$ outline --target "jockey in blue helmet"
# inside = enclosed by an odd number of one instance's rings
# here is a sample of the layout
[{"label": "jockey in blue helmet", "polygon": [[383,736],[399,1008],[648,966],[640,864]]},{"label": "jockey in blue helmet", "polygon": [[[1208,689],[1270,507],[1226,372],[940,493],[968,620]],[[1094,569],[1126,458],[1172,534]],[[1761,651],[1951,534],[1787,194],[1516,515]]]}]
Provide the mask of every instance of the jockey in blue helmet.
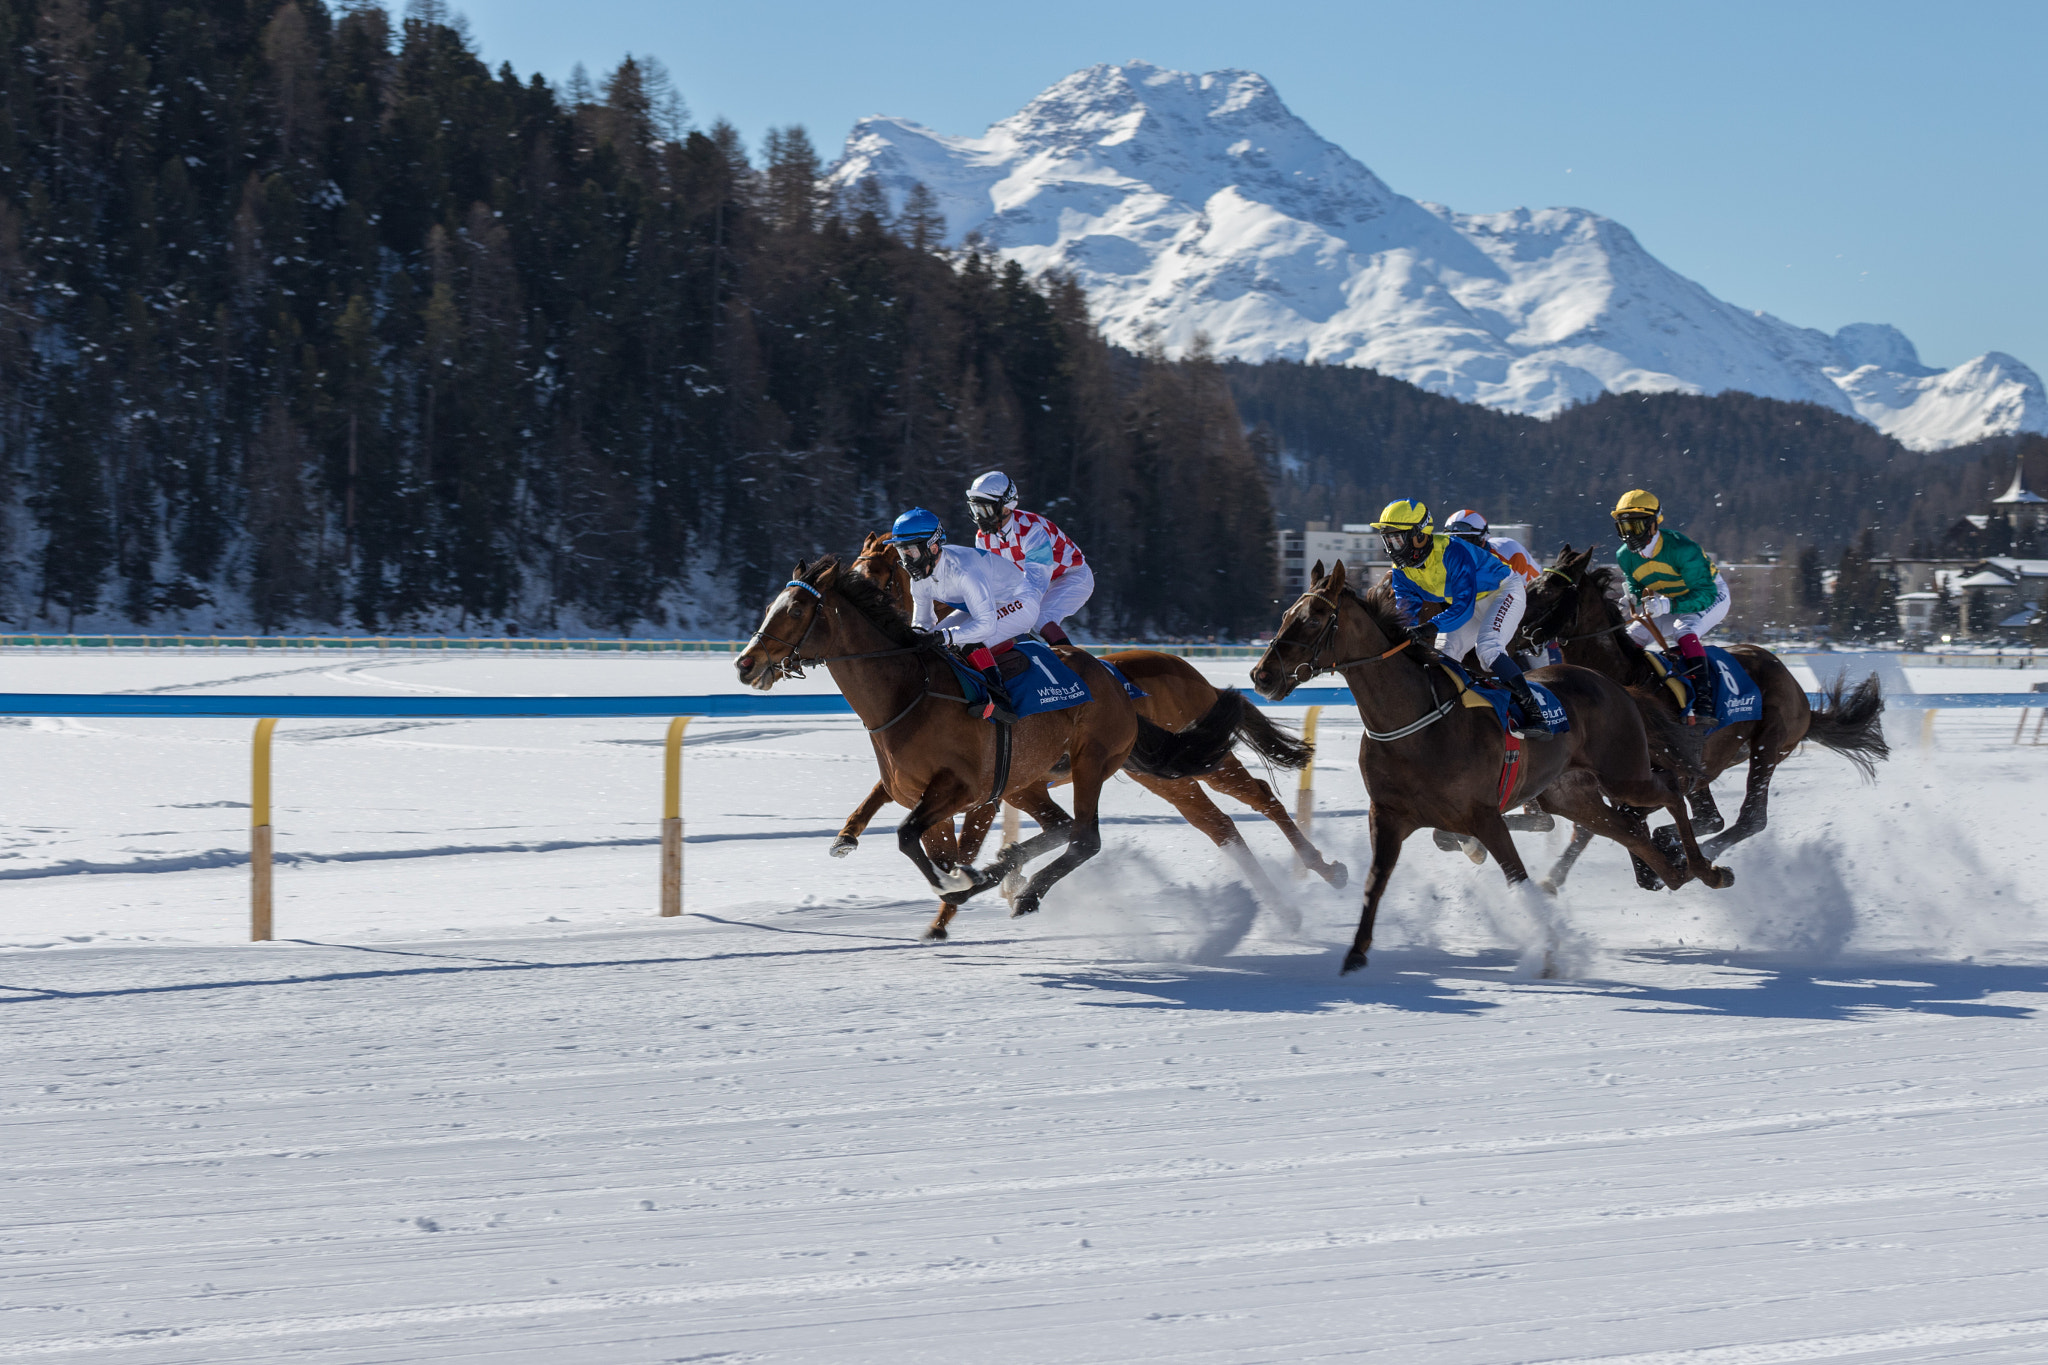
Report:
[{"label": "jockey in blue helmet", "polygon": [[[939,634],[949,646],[965,651],[971,664],[980,671],[990,687],[990,702],[983,716],[1009,724],[1016,719],[1006,704],[1008,696],[994,654],[1011,649],[1011,641],[1037,624],[1044,580],[1003,557],[975,547],[949,544],[937,515],[923,508],[911,508],[894,521],[889,538],[910,577],[913,602],[912,625]],[[953,609],[941,626],[935,611],[934,602],[946,601]]]}]

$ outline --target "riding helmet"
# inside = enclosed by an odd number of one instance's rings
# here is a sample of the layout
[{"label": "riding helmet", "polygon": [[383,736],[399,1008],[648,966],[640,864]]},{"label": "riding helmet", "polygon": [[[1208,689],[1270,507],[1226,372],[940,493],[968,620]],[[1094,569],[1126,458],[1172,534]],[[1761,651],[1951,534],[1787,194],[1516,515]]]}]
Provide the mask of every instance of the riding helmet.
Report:
[{"label": "riding helmet", "polygon": [[1415,500],[1398,500],[1387,505],[1379,518],[1371,525],[1381,533],[1385,550],[1391,560],[1398,565],[1411,568],[1422,564],[1429,556],[1432,546],[1434,528],[1427,505]]},{"label": "riding helmet", "polygon": [[900,559],[913,579],[926,579],[934,570],[946,538],[941,522],[934,512],[915,506],[898,516],[892,525],[888,543],[896,547]]},{"label": "riding helmet", "polygon": [[1477,542],[1483,542],[1490,525],[1487,520],[1477,509],[1462,509],[1449,518],[1444,529],[1446,534]]},{"label": "riding helmet", "polygon": [[1000,471],[990,471],[977,478],[970,486],[966,495],[974,522],[978,530],[989,535],[1000,534],[1010,512],[1016,508],[1019,501],[1014,482]]},{"label": "riding helmet", "polygon": [[1623,543],[1637,553],[1644,553],[1655,537],[1663,519],[1658,498],[1646,489],[1629,490],[1620,499],[1611,514]]}]

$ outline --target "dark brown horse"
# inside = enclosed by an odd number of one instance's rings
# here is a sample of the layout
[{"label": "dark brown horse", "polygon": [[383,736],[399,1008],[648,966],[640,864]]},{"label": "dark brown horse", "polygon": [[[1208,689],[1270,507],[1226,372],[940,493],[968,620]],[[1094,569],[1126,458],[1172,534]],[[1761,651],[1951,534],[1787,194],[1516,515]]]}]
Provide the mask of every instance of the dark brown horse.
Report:
[{"label": "dark brown horse", "polygon": [[[1760,718],[1722,726],[1706,738],[1701,753],[1704,776],[1689,793],[1696,828],[1714,835],[1701,845],[1710,858],[1767,827],[1770,788],[1776,767],[1808,738],[1848,758],[1870,779],[1876,762],[1889,756],[1882,728],[1883,700],[1874,674],[1845,696],[1845,677],[1828,686],[1824,708],[1813,712],[1805,691],[1782,660],[1761,646],[1737,644],[1726,647],[1763,692]],[[1625,629],[1631,623],[1620,603],[1624,583],[1617,568],[1589,566],[1593,550],[1576,551],[1567,546],[1530,591],[1521,638],[1538,643],[1560,642],[1567,662],[1594,670],[1624,685],[1646,710],[1677,718],[1679,698]],[[1734,825],[1721,832],[1724,823],[1707,783],[1745,760],[1748,768],[1744,799]],[[1561,885],[1591,836],[1580,830],[1549,875],[1548,884]],[[1667,753],[1652,753],[1661,766],[1682,767]]]},{"label": "dark brown horse", "polygon": [[[1250,772],[1232,752],[1213,771],[1178,779],[1131,772],[1134,781],[1168,802],[1230,857],[1260,894],[1276,905],[1283,903],[1231,819],[1200,789],[1203,783],[1250,806],[1280,827],[1303,865],[1337,888],[1349,879],[1344,863],[1327,861],[1301,831],[1267,783]],[[1178,732],[1197,722],[1217,704],[1223,693],[1185,659],[1158,651],[1124,650],[1102,656],[1148,695],[1135,702],[1138,715],[1167,730]],[[1284,768],[1299,768],[1313,757],[1306,745],[1248,706],[1236,736],[1269,761]],[[852,568],[889,593],[893,603],[907,614],[910,602],[910,577],[884,536],[870,534]],[[886,782],[880,782],[847,819],[831,850],[835,857],[852,853],[868,823],[890,798]],[[995,806],[977,807],[964,816],[957,842],[963,861],[974,861],[995,815]],[[1073,665],[1064,648],[1058,652]]]},{"label": "dark brown horse", "polygon": [[[1643,715],[1619,684],[1588,670],[1565,666],[1534,670],[1530,676],[1553,691],[1568,713],[1568,731],[1555,742],[1527,745],[1508,792],[1500,792],[1506,741],[1492,707],[1466,708],[1444,671],[1416,650],[1384,581],[1366,594],[1349,588],[1341,560],[1327,575],[1315,564],[1309,590],[1289,608],[1250,677],[1261,694],[1277,702],[1312,677],[1332,670],[1345,677],[1367,728],[1359,763],[1371,800],[1372,867],[1366,877],[1360,922],[1342,971],[1365,966],[1376,913],[1405,839],[1416,829],[1433,827],[1476,838],[1494,856],[1511,886],[1529,879],[1501,811],[1534,798],[1545,809],[1625,844],[1674,889],[1694,876],[1715,889],[1732,885],[1732,874],[1710,865],[1695,843],[1678,780],[1651,767]],[[1680,830],[1685,860],[1675,863],[1654,843],[1641,816],[1626,808],[1639,806],[1669,810]]]},{"label": "dark brown horse", "polygon": [[[941,907],[925,936],[940,940],[959,905],[1042,853],[1064,844],[1060,858],[1033,874],[1013,908],[1014,915],[1034,912],[1048,888],[1099,851],[1098,804],[1101,785],[1122,767],[1178,778],[1212,768],[1228,750],[1239,715],[1250,706],[1239,693],[1227,693],[1201,722],[1182,734],[1169,734],[1139,717],[1120,684],[1099,663],[1083,658],[1076,669],[1092,699],[1076,707],[1025,717],[1013,727],[1011,762],[1004,790],[995,791],[997,729],[974,715],[956,675],[932,637],[916,632],[880,589],[827,557],[812,565],[798,564],[788,585],[769,603],[759,628],[735,662],[741,682],[765,691],[784,675],[800,676],[805,665],[824,664],[871,735],[891,798],[910,812],[898,827],[898,844],[941,897]],[[923,836],[969,808],[1001,799],[1036,818],[1042,833],[1003,852],[987,871],[977,874],[943,849],[938,860],[927,854]],[[1045,794],[1045,775],[1064,758],[1069,762],[1075,794],[1071,817]]]}]

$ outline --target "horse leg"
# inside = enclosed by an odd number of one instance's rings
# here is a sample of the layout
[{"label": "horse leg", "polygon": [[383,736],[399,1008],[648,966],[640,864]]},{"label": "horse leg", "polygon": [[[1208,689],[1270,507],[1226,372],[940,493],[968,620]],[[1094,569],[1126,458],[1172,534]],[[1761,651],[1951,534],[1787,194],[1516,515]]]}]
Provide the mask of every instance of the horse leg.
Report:
[{"label": "horse leg", "polygon": [[834,858],[845,857],[856,849],[859,836],[890,797],[885,783],[878,781],[869,794],[846,820],[829,851]]},{"label": "horse leg", "polygon": [[1068,842],[1074,820],[1050,796],[1046,787],[1041,786],[1030,790],[1012,793],[1008,799],[1040,825],[1041,833],[1004,849],[977,877],[977,885],[992,885],[1024,867],[1031,860]]},{"label": "horse leg", "polygon": [[1395,814],[1381,802],[1373,802],[1369,817],[1373,857],[1372,864],[1364,878],[1361,917],[1352,945],[1346,954],[1340,974],[1347,974],[1366,966],[1374,926],[1379,906],[1392,872],[1399,858],[1402,843],[1415,826]]},{"label": "horse leg", "polygon": [[963,817],[958,838],[960,863],[963,867],[970,866],[977,860],[989,830],[992,826],[1002,803],[997,802],[975,807]]},{"label": "horse leg", "polygon": [[1563,886],[1577,860],[1593,840],[1593,832],[1581,825],[1574,824],[1570,841],[1547,875],[1539,884],[1547,892],[1554,894]]},{"label": "horse leg", "polygon": [[1707,782],[1701,781],[1687,793],[1695,833],[1714,834],[1720,832],[1726,823]]},{"label": "horse leg", "polygon": [[1767,825],[1769,794],[1780,750],[1773,738],[1767,739],[1761,732],[1752,741],[1751,758],[1746,777],[1744,800],[1734,825],[1706,842],[1702,848],[1711,859],[1729,847],[1762,832]]},{"label": "horse leg", "polygon": [[1074,810],[1065,851],[1054,861],[1034,874],[1012,908],[1013,918],[1036,912],[1047,890],[1100,850],[1101,842],[1098,819],[1099,795],[1102,784],[1113,771],[1099,742],[1083,741],[1075,746],[1071,771],[1074,791]]},{"label": "horse leg", "polygon": [[1233,754],[1217,771],[1202,776],[1200,780],[1251,807],[1280,828],[1303,865],[1320,876],[1332,887],[1342,888],[1348,880],[1348,870],[1343,862],[1326,860],[1293,820],[1268,783],[1252,774]]},{"label": "horse leg", "polygon": [[1301,917],[1291,904],[1284,900],[1229,817],[1209,799],[1195,779],[1168,780],[1130,773],[1135,781],[1173,806],[1232,860],[1260,900],[1277,911],[1290,930],[1299,930]]},{"label": "horse leg", "polygon": [[[899,850],[909,857],[932,886],[943,894],[960,889],[961,874],[955,871],[949,876],[943,875],[926,851],[924,841],[925,833],[944,821],[950,827],[951,816],[964,799],[956,784],[942,777],[923,793],[917,804],[897,827]],[[942,903],[940,911],[924,935],[928,939],[945,939],[946,927],[958,905]]]}]

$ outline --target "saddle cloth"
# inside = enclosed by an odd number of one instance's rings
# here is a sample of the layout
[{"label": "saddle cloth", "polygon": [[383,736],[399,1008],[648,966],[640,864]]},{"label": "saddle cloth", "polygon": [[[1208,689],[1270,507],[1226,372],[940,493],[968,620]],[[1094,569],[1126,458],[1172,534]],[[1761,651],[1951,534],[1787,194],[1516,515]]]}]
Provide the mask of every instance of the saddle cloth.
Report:
[{"label": "saddle cloth", "polygon": [[1129,680],[1117,666],[1105,659],[1097,660],[1124,689],[1128,697],[1133,700],[1145,699],[1149,695]]},{"label": "saddle cloth", "polygon": [[[1735,657],[1719,647],[1707,646],[1705,650],[1715,684],[1715,705],[1716,721],[1709,733],[1729,724],[1760,720],[1762,709],[1762,691]],[[1651,663],[1664,674],[1666,682],[1682,692],[1681,703],[1689,712],[1692,704],[1692,688],[1686,675],[1684,659],[1650,650]]]},{"label": "saddle cloth", "polygon": [[[1012,711],[1021,719],[1030,715],[1070,708],[1092,699],[1084,682],[1058,658],[1050,647],[1035,639],[1021,638],[1013,641],[1013,648],[1001,651],[997,657]],[[979,672],[948,651],[946,655],[968,696],[977,703],[986,696],[986,683]],[[1012,661],[1022,655],[1021,665]]]},{"label": "saddle cloth", "polygon": [[[1504,732],[1519,728],[1525,721],[1506,689],[1476,684],[1461,665],[1446,658],[1443,665],[1458,685],[1491,704]],[[1550,690],[1532,679],[1529,685],[1543,712],[1543,718],[1553,733],[1560,735],[1569,732],[1569,721],[1564,706]]]}]

